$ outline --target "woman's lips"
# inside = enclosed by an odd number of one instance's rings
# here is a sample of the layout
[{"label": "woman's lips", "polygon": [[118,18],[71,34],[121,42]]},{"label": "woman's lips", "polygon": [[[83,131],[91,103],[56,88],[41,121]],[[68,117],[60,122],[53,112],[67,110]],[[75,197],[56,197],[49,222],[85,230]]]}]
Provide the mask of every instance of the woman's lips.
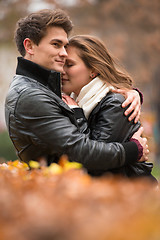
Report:
[{"label": "woman's lips", "polygon": [[69,79],[66,79],[62,78],[62,84],[69,81]]},{"label": "woman's lips", "polygon": [[69,79],[62,78],[62,81],[69,81]]}]

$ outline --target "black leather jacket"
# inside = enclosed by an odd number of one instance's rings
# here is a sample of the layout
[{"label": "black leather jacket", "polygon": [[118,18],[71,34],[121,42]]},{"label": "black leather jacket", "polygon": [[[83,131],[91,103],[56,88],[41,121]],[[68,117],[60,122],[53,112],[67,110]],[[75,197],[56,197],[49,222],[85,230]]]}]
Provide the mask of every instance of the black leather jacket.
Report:
[{"label": "black leather jacket", "polygon": [[122,144],[118,143],[106,143],[94,141],[89,139],[88,135],[82,133],[82,129],[85,130],[85,126],[83,129],[78,126],[74,111],[69,108],[62,100],[60,97],[60,73],[47,70],[32,62],[22,58],[18,58],[18,66],[7,96],[5,106],[5,110],[6,122],[10,137],[17,151],[17,154],[20,159],[27,162],[32,159],[35,160],[41,156],[46,156],[49,162],[56,162],[62,154],[67,154],[70,160],[79,162],[83,164],[83,166],[89,170],[97,169],[105,169],[119,167],[130,161],[136,161],[138,153],[138,149],[136,143],[126,143]]},{"label": "black leather jacket", "polygon": [[[110,92],[103,98],[93,110],[90,115],[88,120],[88,124],[91,131],[90,136],[91,139],[99,141],[103,141],[107,143],[112,141],[123,143],[130,140],[133,135],[139,128],[141,124],[139,122],[135,124],[133,120],[129,121],[127,116],[124,115],[125,109],[121,107],[125,99],[121,94],[113,93]],[[110,172],[120,174],[124,176],[146,176],[150,175],[153,165],[152,163],[134,162],[136,163],[129,163],[119,168],[115,169],[108,169],[108,173]],[[91,171],[90,174],[95,175],[101,175],[106,172],[102,169],[101,171]]]}]

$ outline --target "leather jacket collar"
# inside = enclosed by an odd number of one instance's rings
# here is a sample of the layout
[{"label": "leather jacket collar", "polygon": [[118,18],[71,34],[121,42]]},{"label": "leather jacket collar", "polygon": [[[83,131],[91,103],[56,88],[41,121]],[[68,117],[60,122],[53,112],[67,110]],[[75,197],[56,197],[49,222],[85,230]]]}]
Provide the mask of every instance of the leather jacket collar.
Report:
[{"label": "leather jacket collar", "polygon": [[46,86],[47,86],[55,93],[60,97],[61,97],[61,90],[60,77],[60,73],[52,70],[48,70],[33,62],[23,58],[24,57],[18,57],[18,63],[16,71],[16,74],[26,76],[35,80]]}]

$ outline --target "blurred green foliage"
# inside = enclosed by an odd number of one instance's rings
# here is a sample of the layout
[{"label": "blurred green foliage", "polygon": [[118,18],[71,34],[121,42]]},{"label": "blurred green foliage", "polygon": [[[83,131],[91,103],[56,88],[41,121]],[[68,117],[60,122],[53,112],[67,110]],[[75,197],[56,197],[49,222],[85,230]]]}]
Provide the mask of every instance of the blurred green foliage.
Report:
[{"label": "blurred green foliage", "polygon": [[7,131],[4,131],[0,133],[0,157],[1,161],[5,159],[5,161],[14,160],[18,159],[17,158],[14,147],[10,139]]}]

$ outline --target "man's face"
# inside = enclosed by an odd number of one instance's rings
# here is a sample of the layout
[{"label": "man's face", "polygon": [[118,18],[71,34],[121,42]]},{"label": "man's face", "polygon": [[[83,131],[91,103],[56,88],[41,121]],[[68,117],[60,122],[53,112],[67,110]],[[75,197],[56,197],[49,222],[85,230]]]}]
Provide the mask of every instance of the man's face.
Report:
[{"label": "man's face", "polygon": [[66,57],[67,57],[66,46],[68,43],[67,33],[62,29],[64,28],[56,27],[48,27],[46,36],[42,38],[38,46],[35,44],[33,44],[33,54],[30,55],[31,59],[28,59],[40,65],[45,68],[49,69],[50,70],[54,70],[58,72],[62,72]]}]

